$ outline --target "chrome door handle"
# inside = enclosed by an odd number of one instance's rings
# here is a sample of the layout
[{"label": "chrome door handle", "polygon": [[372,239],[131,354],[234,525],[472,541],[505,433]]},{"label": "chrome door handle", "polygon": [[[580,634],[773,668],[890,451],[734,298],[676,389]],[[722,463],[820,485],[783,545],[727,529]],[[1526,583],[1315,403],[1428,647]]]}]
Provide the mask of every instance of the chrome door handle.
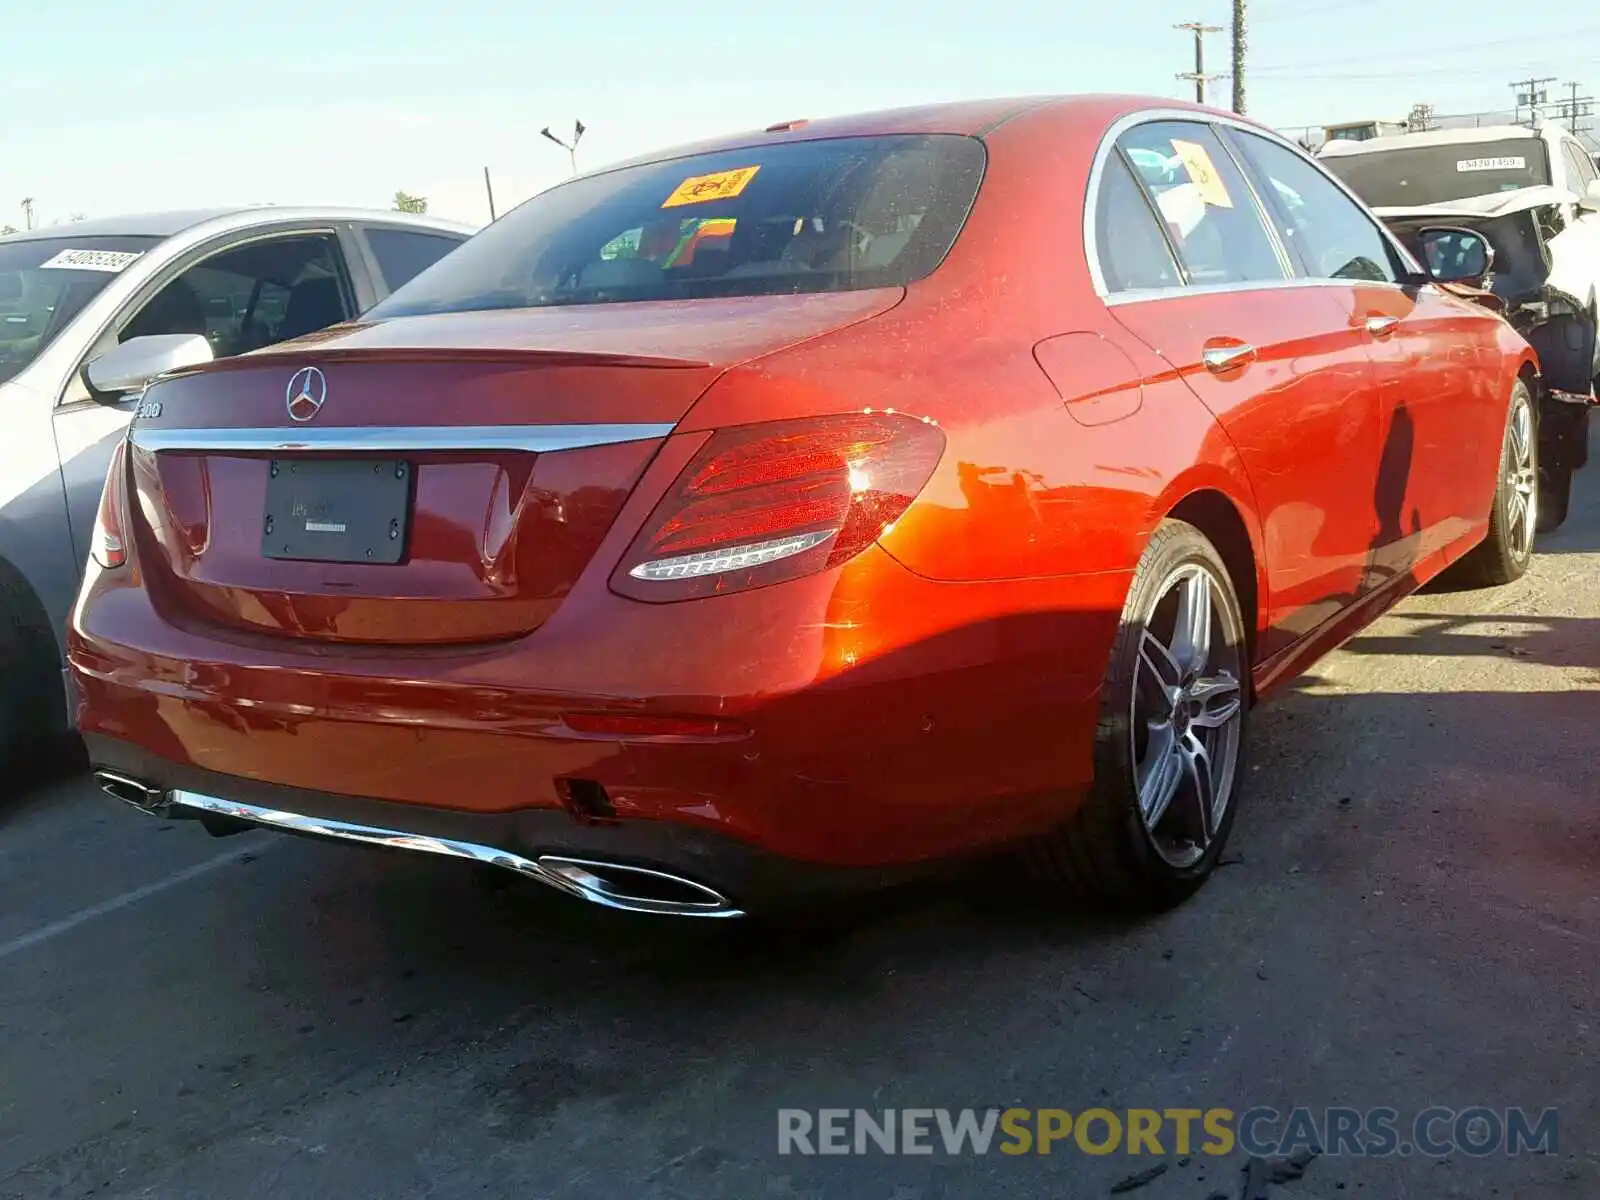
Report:
[{"label": "chrome door handle", "polygon": [[1399,323],[1399,318],[1392,316],[1369,316],[1365,322],[1366,329],[1373,337],[1384,337],[1389,335]]},{"label": "chrome door handle", "polygon": [[1215,373],[1220,373],[1254,361],[1257,355],[1256,347],[1248,344],[1233,344],[1230,345],[1207,347],[1202,350],[1202,362],[1207,369]]}]

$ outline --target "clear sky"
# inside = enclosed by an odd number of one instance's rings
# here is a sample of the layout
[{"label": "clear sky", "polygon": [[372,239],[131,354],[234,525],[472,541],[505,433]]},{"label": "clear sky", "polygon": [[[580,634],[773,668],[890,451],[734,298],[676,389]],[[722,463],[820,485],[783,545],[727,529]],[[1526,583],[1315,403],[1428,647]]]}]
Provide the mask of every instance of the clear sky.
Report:
[{"label": "clear sky", "polygon": [[[763,126],[779,120],[962,97],[1109,90],[1192,96],[1174,73],[1192,69],[1192,38],[1174,22],[1228,23],[1227,0],[986,0],[857,0],[552,3],[408,3],[403,0],[144,0],[0,0],[0,223],[21,224],[20,199],[33,196],[41,224],[86,215],[240,202],[330,203],[388,207],[397,188],[429,198],[430,211],[477,223],[488,219],[481,170],[490,166],[500,211],[567,174],[566,154],[537,135],[546,123],[567,134],[576,116],[589,127],[578,153],[584,167],[705,135]],[[1250,114],[1280,127],[1403,116],[1416,101],[1445,113],[1509,106],[1512,78],[1544,75],[1600,87],[1600,13],[1569,5],[1567,24],[1517,25],[1503,0],[1454,0],[1448,7],[1397,5],[1386,0],[1251,0]],[[1226,33],[1208,36],[1208,69],[1227,69]],[[1226,107],[1229,83],[1219,80],[1212,96]]]}]

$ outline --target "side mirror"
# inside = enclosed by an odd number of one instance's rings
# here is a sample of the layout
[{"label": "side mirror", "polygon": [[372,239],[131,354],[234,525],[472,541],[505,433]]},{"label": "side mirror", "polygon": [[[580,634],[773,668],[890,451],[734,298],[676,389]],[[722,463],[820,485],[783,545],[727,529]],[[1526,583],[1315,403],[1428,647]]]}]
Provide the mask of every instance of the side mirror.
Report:
[{"label": "side mirror", "polygon": [[115,400],[143,390],[158,377],[168,372],[202,364],[213,360],[214,353],[206,337],[192,334],[163,334],[136,337],[118,345],[87,364],[83,371],[84,380],[95,397]]},{"label": "side mirror", "polygon": [[1441,283],[1466,283],[1479,281],[1492,270],[1495,257],[1493,249],[1482,235],[1467,229],[1450,227],[1436,227],[1421,230],[1417,236],[1426,267],[1433,281]]},{"label": "side mirror", "polygon": [[1579,198],[1578,205],[1580,210],[1592,212],[1600,212],[1600,179],[1589,181],[1585,193]]}]

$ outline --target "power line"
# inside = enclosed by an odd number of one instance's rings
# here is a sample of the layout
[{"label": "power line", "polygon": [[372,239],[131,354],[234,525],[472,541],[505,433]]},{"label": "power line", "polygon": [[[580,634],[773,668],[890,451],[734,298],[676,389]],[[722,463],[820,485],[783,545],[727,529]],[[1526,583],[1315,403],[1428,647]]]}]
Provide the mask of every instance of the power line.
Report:
[{"label": "power line", "polygon": [[[1447,78],[1457,80],[1488,78],[1500,75],[1503,68],[1494,67],[1476,68],[1443,67],[1423,70],[1400,69],[1359,72],[1321,71],[1296,72],[1292,77],[1292,82],[1319,81],[1361,81],[1402,82],[1425,78]],[[1291,81],[1286,75],[1279,73],[1268,77],[1269,82],[1283,83]],[[1259,75],[1261,68],[1251,67],[1252,76]]]},{"label": "power line", "polygon": [[[1310,60],[1288,63],[1272,63],[1251,67],[1254,72],[1298,71],[1309,68],[1342,67],[1348,64],[1361,65],[1375,63],[1401,61],[1412,67],[1423,55],[1416,50],[1388,51],[1355,55],[1347,55],[1334,59]],[[1499,49],[1518,42],[1549,43],[1549,34],[1502,38],[1489,42],[1472,42],[1443,47],[1430,47],[1426,52],[1426,58],[1432,59]],[[1575,42],[1594,37],[1600,37],[1600,26],[1569,30],[1569,35]],[[1581,52],[1575,51],[1564,59],[1546,61],[1574,61],[1584,57]],[[1257,23],[1265,18],[1254,17]]]},{"label": "power line", "polygon": [[1342,3],[1322,6],[1296,12],[1283,12],[1269,11],[1254,18],[1257,22],[1273,22],[1302,19],[1335,14],[1342,15],[1353,9],[1364,7],[1372,7],[1382,3],[1387,4],[1390,0],[1346,0]]},{"label": "power line", "polygon": [[1179,73],[1176,77],[1181,80],[1190,80],[1194,82],[1196,103],[1206,104],[1206,86],[1211,80],[1222,77],[1218,74],[1207,74],[1205,70],[1204,57],[1204,36],[1208,33],[1221,32],[1223,27],[1208,25],[1198,22],[1190,22],[1174,25],[1175,29],[1192,31],[1194,39],[1195,59],[1195,68],[1193,72]]}]

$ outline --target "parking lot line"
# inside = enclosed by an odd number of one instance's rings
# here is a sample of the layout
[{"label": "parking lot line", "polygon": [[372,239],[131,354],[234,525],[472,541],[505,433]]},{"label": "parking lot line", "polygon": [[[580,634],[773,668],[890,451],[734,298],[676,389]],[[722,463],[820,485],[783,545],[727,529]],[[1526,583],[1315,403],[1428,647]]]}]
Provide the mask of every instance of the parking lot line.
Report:
[{"label": "parking lot line", "polygon": [[86,908],[4,943],[0,943],[0,961],[67,933],[90,921],[130,906],[213,871],[230,863],[237,863],[243,854],[259,854],[264,848],[278,843],[267,841],[256,845],[238,847],[193,865],[165,878],[140,887]]}]

